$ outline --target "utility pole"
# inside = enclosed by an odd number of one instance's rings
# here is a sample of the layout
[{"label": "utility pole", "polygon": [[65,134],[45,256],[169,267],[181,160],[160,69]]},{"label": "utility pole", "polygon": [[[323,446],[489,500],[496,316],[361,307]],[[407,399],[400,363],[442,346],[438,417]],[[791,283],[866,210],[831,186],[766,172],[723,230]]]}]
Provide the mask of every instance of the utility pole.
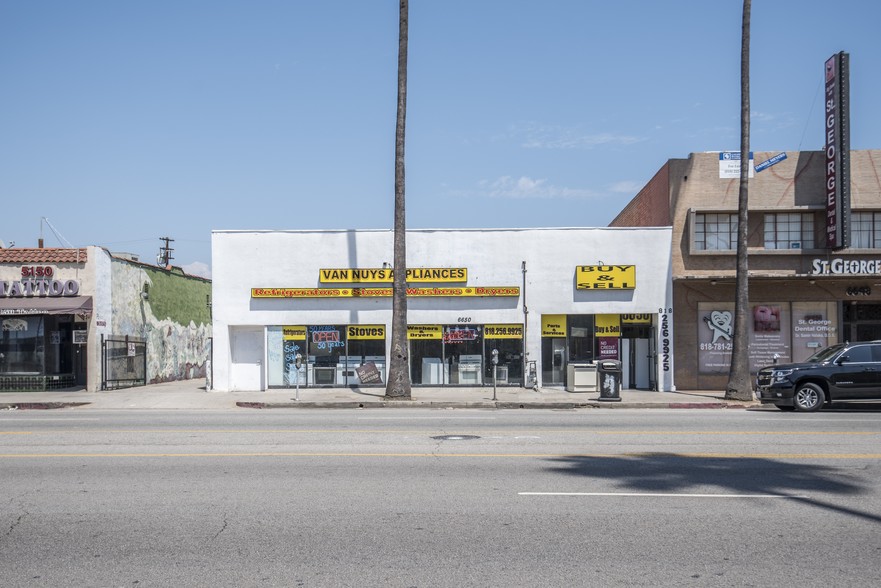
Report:
[{"label": "utility pole", "polygon": [[160,237],[160,241],[164,241],[164,246],[160,246],[160,251],[157,257],[157,264],[164,267],[168,267],[173,259],[171,253],[174,249],[170,247],[170,243],[175,240],[168,237]]}]

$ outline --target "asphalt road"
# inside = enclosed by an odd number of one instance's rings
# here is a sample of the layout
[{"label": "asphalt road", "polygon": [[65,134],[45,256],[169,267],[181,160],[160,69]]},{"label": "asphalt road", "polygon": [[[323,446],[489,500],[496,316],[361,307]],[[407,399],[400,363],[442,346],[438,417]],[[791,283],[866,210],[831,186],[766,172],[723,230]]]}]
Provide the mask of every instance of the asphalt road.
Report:
[{"label": "asphalt road", "polygon": [[233,411],[0,411],[0,586],[586,586],[881,586],[881,413],[871,410],[840,410],[806,415],[767,410],[604,410],[504,411],[484,410],[243,410]]}]

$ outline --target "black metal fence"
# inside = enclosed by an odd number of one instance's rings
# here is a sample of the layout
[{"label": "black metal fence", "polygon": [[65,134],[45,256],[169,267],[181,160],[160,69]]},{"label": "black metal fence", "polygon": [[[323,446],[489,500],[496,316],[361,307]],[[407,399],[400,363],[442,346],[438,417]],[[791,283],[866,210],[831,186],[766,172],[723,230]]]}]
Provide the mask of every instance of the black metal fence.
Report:
[{"label": "black metal fence", "polygon": [[102,390],[108,390],[146,385],[146,341],[141,338],[126,336],[102,336]]}]

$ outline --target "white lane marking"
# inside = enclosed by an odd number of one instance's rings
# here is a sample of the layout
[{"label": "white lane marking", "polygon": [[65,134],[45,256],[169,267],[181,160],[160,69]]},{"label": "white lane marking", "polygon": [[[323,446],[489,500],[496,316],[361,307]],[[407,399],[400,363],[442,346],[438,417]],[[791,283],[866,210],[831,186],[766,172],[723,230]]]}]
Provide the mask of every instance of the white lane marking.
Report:
[{"label": "white lane marking", "polygon": [[412,416],[390,417],[384,417],[376,416],[358,417],[357,420],[403,420],[407,421],[414,420],[490,420],[497,420],[497,417],[467,417],[448,415],[450,416]]},{"label": "white lane marking", "polygon": [[798,498],[807,498],[803,495],[756,494],[705,494],[683,493],[638,493],[616,492],[519,492],[518,495],[525,496],[583,496],[606,497],[661,497],[684,498],[785,498],[789,499]]},{"label": "white lane marking", "polygon": [[77,421],[97,421],[102,419],[94,418],[71,418],[61,415],[51,418],[37,418],[24,416],[18,417],[0,417],[0,421],[14,421],[21,422],[25,420],[29,422],[40,421],[57,422],[60,420],[64,422]]}]

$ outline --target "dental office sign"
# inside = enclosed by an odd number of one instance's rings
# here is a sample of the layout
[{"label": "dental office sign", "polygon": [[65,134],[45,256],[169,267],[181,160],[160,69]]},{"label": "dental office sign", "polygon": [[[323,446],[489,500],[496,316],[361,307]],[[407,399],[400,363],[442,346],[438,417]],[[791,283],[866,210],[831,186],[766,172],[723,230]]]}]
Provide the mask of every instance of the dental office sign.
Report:
[{"label": "dental office sign", "polygon": [[850,187],[849,86],[849,55],[844,52],[839,52],[828,59],[825,64],[825,122],[824,126],[825,144],[825,182],[827,215],[826,230],[828,247],[834,250],[849,247]]},{"label": "dental office sign", "polygon": [[811,275],[881,275],[881,259],[867,260],[849,260],[840,258],[830,259],[821,259],[817,258],[812,260]]},{"label": "dental office sign", "polygon": [[[741,171],[741,152],[719,152],[719,175],[720,179],[739,179]],[[753,178],[755,173],[753,153],[749,152],[749,172],[748,177]]]}]

